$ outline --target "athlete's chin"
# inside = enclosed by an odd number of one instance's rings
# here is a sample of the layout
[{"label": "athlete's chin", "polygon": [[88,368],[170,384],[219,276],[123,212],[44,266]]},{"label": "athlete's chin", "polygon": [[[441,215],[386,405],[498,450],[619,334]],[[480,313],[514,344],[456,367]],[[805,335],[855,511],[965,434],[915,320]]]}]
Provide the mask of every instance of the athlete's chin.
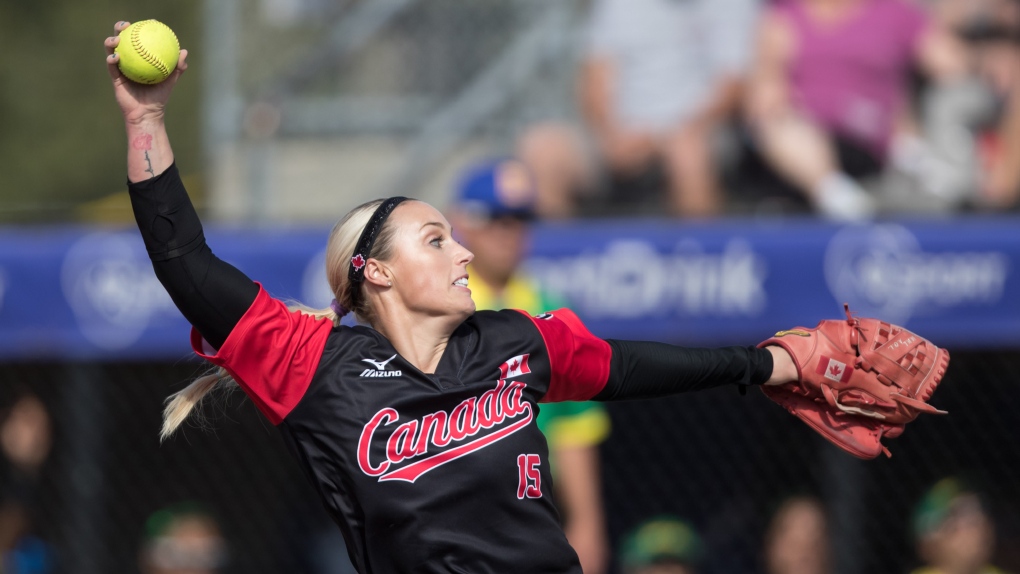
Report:
[{"label": "athlete's chin", "polygon": [[473,300],[468,296],[466,303],[461,301],[458,307],[458,311],[466,318],[473,314],[476,310],[476,306]]},{"label": "athlete's chin", "polygon": [[469,297],[466,302],[466,303],[462,301],[458,302],[455,313],[460,319],[462,321],[474,314],[476,307],[474,302]]},{"label": "athlete's chin", "polygon": [[451,301],[449,305],[445,305],[442,309],[434,308],[430,314],[434,316],[441,316],[450,320],[452,324],[458,325],[472,315],[475,311],[475,304],[469,297],[467,300]]},{"label": "athlete's chin", "polygon": [[458,286],[454,288],[455,291],[454,302],[452,306],[461,311],[465,312],[469,315],[474,313],[476,309],[475,301],[473,301],[472,294],[469,288]]}]

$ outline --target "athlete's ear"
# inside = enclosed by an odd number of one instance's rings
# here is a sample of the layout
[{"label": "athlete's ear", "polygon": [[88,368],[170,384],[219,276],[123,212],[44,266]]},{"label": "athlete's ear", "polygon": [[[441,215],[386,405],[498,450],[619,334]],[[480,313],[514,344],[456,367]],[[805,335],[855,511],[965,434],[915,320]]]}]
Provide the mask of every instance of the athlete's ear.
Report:
[{"label": "athlete's ear", "polygon": [[366,282],[381,287],[387,286],[393,280],[391,271],[385,264],[373,258],[369,258],[367,262],[364,275]]}]

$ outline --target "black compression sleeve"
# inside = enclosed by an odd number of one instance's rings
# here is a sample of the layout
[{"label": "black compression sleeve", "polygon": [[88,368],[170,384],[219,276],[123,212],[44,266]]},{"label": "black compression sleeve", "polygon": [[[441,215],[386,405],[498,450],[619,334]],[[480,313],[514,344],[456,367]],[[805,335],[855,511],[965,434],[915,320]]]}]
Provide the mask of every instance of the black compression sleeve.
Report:
[{"label": "black compression sleeve", "polygon": [[725,347],[713,349],[687,348],[660,343],[613,340],[607,340],[612,350],[609,378],[605,387],[593,399],[603,401],[659,397],[689,391],[705,389],[726,384],[749,385],[762,385],[771,375],[773,367],[772,355],[768,350],[751,347]]},{"label": "black compression sleeve", "polygon": [[179,310],[209,343],[218,349],[255,299],[259,290],[258,286],[240,271],[215,256],[206,244],[201,224],[174,164],[164,172],[151,179],[136,183],[128,182],[130,196],[134,215],[157,277],[166,289]]}]

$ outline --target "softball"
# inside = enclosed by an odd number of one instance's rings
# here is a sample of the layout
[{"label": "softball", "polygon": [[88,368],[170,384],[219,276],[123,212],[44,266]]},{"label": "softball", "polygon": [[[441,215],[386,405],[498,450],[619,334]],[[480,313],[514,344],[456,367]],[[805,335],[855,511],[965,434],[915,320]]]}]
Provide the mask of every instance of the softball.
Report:
[{"label": "softball", "polygon": [[119,33],[120,41],[114,52],[119,55],[118,66],[123,75],[132,81],[144,84],[155,84],[166,80],[176,67],[179,58],[180,48],[177,37],[169,27],[159,21],[150,19],[133,23]]}]

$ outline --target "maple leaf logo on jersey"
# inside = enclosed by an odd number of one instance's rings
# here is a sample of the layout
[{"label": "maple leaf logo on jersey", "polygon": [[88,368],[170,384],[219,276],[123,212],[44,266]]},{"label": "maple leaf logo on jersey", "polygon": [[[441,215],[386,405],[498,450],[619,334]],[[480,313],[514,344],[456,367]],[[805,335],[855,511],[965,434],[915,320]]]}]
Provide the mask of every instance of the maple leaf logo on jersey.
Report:
[{"label": "maple leaf logo on jersey", "polygon": [[365,265],[365,259],[360,253],[351,258],[351,263],[355,270],[361,270]]},{"label": "maple leaf logo on jersey", "polygon": [[822,375],[831,380],[838,382],[845,383],[850,380],[853,370],[853,366],[848,366],[847,364],[832,358],[822,355],[819,360],[818,364],[816,368],[816,373]]},{"label": "maple leaf logo on jersey", "polygon": [[[442,465],[482,449],[526,427],[533,419],[532,405],[522,397],[527,385],[520,382],[499,380],[495,386],[478,397],[471,397],[461,402],[450,411],[439,411],[399,424],[387,438],[382,428],[400,421],[399,411],[390,407],[379,410],[363,428],[358,444],[357,459],[362,472],[371,477],[378,477],[378,482],[398,480],[413,483],[422,475]],[[372,443],[378,435],[385,440],[385,459],[372,458]],[[492,432],[472,439],[483,430],[496,429]],[[419,459],[409,464],[398,466],[410,459]],[[450,447],[430,454],[430,448],[437,450]]]},{"label": "maple leaf logo on jersey", "polygon": [[529,353],[510,358],[499,367],[501,380],[515,377],[525,374],[532,373],[528,364]]}]

